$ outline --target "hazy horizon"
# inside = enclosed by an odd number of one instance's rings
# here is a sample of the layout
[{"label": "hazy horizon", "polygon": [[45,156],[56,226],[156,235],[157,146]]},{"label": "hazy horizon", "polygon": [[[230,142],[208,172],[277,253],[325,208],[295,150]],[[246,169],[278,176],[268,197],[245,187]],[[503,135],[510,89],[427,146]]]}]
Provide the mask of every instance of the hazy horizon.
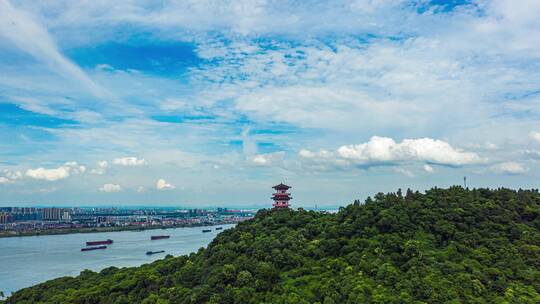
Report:
[{"label": "hazy horizon", "polygon": [[253,205],[271,206],[272,186],[281,182],[292,186],[292,207],[337,207],[378,193],[410,188],[416,190],[461,185],[466,175],[469,187],[539,188],[540,173],[540,1],[478,0],[432,1],[248,1],[164,2],[123,0],[112,2],[0,0],[0,179],[0,206],[54,205],[59,206],[126,206],[139,204],[238,207]]}]

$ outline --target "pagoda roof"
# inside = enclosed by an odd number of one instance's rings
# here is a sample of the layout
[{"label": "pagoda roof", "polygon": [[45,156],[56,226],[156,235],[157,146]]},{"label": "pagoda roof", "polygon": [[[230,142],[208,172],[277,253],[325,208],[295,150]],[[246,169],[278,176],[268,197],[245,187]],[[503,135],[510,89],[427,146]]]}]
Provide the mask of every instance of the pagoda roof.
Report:
[{"label": "pagoda roof", "polygon": [[284,189],[286,190],[291,188],[291,187],[282,183],[281,183],[277,185],[272,187],[274,189],[279,190]]}]

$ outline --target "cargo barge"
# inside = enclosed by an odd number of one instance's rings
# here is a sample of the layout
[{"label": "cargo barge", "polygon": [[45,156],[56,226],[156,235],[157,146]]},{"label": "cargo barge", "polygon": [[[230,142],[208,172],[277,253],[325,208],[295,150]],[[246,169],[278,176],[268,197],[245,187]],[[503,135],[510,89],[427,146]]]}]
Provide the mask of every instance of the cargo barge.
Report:
[{"label": "cargo barge", "polygon": [[160,253],[164,253],[166,251],[162,250],[159,250],[161,251],[148,251],[147,250],[146,255],[151,255]]},{"label": "cargo barge", "polygon": [[82,248],[81,247],[81,251],[87,251],[98,250],[105,249],[108,247],[104,245],[101,246],[90,247]]},{"label": "cargo barge", "polygon": [[213,230],[209,229],[205,229],[201,231],[204,233],[210,232]]},{"label": "cargo barge", "polygon": [[113,243],[113,240],[109,239],[102,241],[90,241],[86,242],[87,247],[88,246],[105,245],[109,245]]},{"label": "cargo barge", "polygon": [[168,235],[157,235],[155,236],[151,236],[151,240],[167,239],[171,237]]}]

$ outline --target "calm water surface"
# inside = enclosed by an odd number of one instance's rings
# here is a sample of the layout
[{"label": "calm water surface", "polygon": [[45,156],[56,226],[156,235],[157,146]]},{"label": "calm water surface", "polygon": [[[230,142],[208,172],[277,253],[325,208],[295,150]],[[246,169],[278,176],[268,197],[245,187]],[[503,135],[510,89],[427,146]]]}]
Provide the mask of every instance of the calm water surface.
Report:
[{"label": "calm water surface", "polygon": [[[31,286],[57,277],[78,275],[82,270],[87,269],[97,271],[110,266],[122,267],[131,266],[136,266],[160,259],[169,254],[176,256],[187,254],[197,251],[201,247],[205,247],[220,231],[216,231],[215,227],[199,227],[149,230],[143,231],[132,231],[59,235],[0,238],[0,290],[7,295],[22,288]],[[81,252],[80,248],[85,247],[85,241],[96,241],[110,239],[115,242],[104,250]],[[169,239],[151,241],[149,236],[163,234],[170,235]],[[147,256],[146,251],[166,250],[164,253]],[[202,229],[212,229],[210,233],[202,233]],[[235,225],[221,225],[225,230]]]}]

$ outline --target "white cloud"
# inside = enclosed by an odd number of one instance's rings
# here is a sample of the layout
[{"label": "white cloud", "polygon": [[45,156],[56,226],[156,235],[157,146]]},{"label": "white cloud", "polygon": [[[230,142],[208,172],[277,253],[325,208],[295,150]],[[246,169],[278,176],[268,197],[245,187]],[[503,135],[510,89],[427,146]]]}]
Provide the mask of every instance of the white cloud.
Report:
[{"label": "white cloud", "polygon": [[7,169],[3,170],[2,171],[6,177],[12,180],[17,180],[22,178],[23,177],[21,172],[20,171],[16,171],[6,170]]},{"label": "white cloud", "polygon": [[146,191],[145,187],[141,186],[138,186],[136,191],[139,193],[144,193]]},{"label": "white cloud", "polygon": [[4,176],[0,176],[0,184],[9,184],[14,182],[17,180],[22,178],[23,176],[21,172],[19,171],[14,171],[6,169],[2,169],[4,170],[0,170],[1,174],[2,172]]},{"label": "white cloud", "polygon": [[90,92],[97,97],[105,97],[107,94],[106,90],[99,86],[92,80],[75,64],[61,54],[56,45],[53,38],[49,34],[46,28],[37,22],[33,16],[26,12],[18,9],[11,5],[9,1],[5,0],[0,0],[0,35],[6,38],[23,51],[29,54],[35,58],[45,63],[54,71],[61,74],[67,79],[75,79]]},{"label": "white cloud", "polygon": [[176,187],[173,185],[168,183],[163,179],[159,179],[156,183],[156,187],[159,191],[160,190],[174,189]]},{"label": "white cloud", "polygon": [[446,165],[460,165],[478,163],[484,160],[474,152],[465,152],[460,149],[454,148],[448,143],[441,140],[428,138],[414,139],[405,139],[400,143],[396,143],[392,138],[374,136],[366,143],[355,145],[342,146],[337,151],[338,155],[346,159],[350,159],[360,163],[401,161],[406,160],[417,160]]},{"label": "white cloud", "polygon": [[[41,62],[0,62],[0,86],[7,95],[25,95],[12,100],[26,109],[50,115],[72,117],[84,121],[78,128],[47,128],[54,136],[54,148],[41,155],[18,155],[6,152],[6,163],[17,163],[18,159],[33,159],[36,163],[65,158],[95,162],[94,155],[103,155],[113,167],[113,157],[127,155],[145,156],[150,162],[174,162],[177,166],[156,166],[159,176],[173,176],[180,171],[195,183],[208,180],[205,171],[217,158],[227,159],[219,164],[223,169],[209,175],[230,186],[240,173],[247,175],[253,164],[273,164],[275,160],[257,150],[257,140],[272,143],[289,152],[308,146],[312,151],[300,150],[301,166],[347,170],[355,166],[391,165],[417,161],[406,168],[421,172],[423,165],[436,167],[437,179],[446,180],[447,170],[438,171],[437,162],[456,166],[474,163],[474,157],[467,159],[462,153],[480,154],[482,158],[520,161],[530,166],[531,176],[540,163],[521,159],[539,154],[518,154],[514,149],[534,151],[533,142],[522,130],[536,130],[540,111],[538,96],[540,44],[538,1],[493,0],[480,2],[434,13],[435,8],[419,14],[415,3],[428,6],[428,1],[408,2],[404,5],[398,1],[315,2],[269,1],[265,3],[168,1],[157,7],[140,2],[119,0],[115,6],[105,1],[11,1],[14,6],[0,2],[0,37],[11,36],[0,41],[1,52],[17,52],[10,48],[16,44]],[[37,38],[48,37],[66,49],[79,49],[123,41],[141,28],[150,29],[160,41],[181,37],[196,47],[196,56],[206,59],[185,70],[185,81],[167,80],[160,74],[163,62],[156,60],[157,69],[150,72],[122,71],[112,61],[87,71],[92,78],[114,89],[115,96],[129,96],[130,105],[114,111],[98,106],[76,86],[67,85],[61,77],[43,72],[42,61],[51,66],[63,66],[55,61],[56,44],[29,39],[27,34],[14,38],[27,20],[40,22]],[[435,157],[432,153],[400,152],[401,138],[438,138],[452,144],[449,155]],[[388,155],[358,149],[357,145],[347,145],[341,150],[359,155],[340,154],[337,148],[344,143],[358,143],[374,134],[385,134],[397,140]],[[215,123],[193,123],[185,119],[182,124],[154,122],[148,117],[157,113],[174,116],[203,115],[216,116]],[[222,144],[239,140],[239,123],[248,122],[253,132],[245,135],[243,156],[236,145]],[[143,184],[143,176],[119,169],[118,173],[135,185]],[[293,132],[267,135],[256,131],[285,127]],[[82,113],[81,108],[93,109],[100,114]],[[179,147],[187,147],[196,153],[182,153]],[[137,113],[124,120],[128,108]],[[93,165],[91,173],[107,172]],[[28,18],[18,18],[22,10],[29,12]],[[72,78],[64,67],[58,74]],[[14,34],[4,32],[13,28],[12,19],[16,21]],[[500,146],[483,145],[488,140]],[[37,54],[42,50],[51,57]],[[354,186],[340,192],[354,191]],[[0,148],[10,152],[7,144]],[[253,14],[245,14],[254,6]],[[12,151],[24,151],[15,146]]]},{"label": "white cloud", "polygon": [[39,189],[38,193],[50,193],[55,192],[59,189],[56,187],[51,187],[47,188],[43,188]]},{"label": "white cloud", "polygon": [[108,162],[106,161],[98,161],[97,163],[97,167],[91,170],[90,173],[92,174],[101,175],[105,174],[107,169],[109,166]]},{"label": "white cloud", "polygon": [[243,129],[241,133],[243,153],[248,163],[258,166],[266,166],[282,162],[286,153],[282,151],[270,153],[258,153],[257,141],[250,134],[250,127],[248,127]]},{"label": "white cloud", "polygon": [[[349,1],[345,3],[328,1],[302,4],[294,1],[267,1],[253,0],[231,1],[171,1],[159,7],[149,6],[137,1],[118,1],[119,5],[107,5],[107,2],[95,1],[88,2],[56,1],[62,4],[51,5],[47,3],[27,4],[29,8],[36,10],[44,10],[62,7],[49,22],[56,25],[82,25],[97,23],[110,27],[120,24],[136,24],[143,26],[164,29],[183,29],[191,31],[225,31],[240,36],[288,33],[310,36],[318,33],[323,34],[337,31],[351,33],[368,31],[378,33],[386,28],[377,22],[379,17],[388,22],[388,27],[399,25],[406,26],[412,18],[404,18],[414,12],[414,6],[410,5],[410,11],[403,13],[398,10],[406,8],[400,4],[405,0],[381,1]],[[331,20],[334,22],[320,22],[320,20]]]},{"label": "white cloud", "polygon": [[[436,118],[431,113],[450,121],[449,115],[463,116],[460,109],[475,107],[472,96],[477,93],[464,81],[469,77],[453,58],[440,58],[441,54],[433,53],[441,46],[426,39],[411,39],[406,42],[373,41],[369,44],[337,43],[331,47],[317,43],[295,46],[278,41],[273,48],[247,55],[240,49],[228,49],[224,61],[222,53],[214,59],[222,61],[218,68],[206,67],[194,73],[194,78],[215,79],[221,84],[212,91],[219,91],[221,95],[205,91],[199,96],[201,100],[233,99],[235,108],[257,121],[280,121],[300,126],[330,129],[361,129],[385,126],[409,126],[411,121],[420,124],[432,123]],[[277,66],[286,70],[278,75],[274,71]],[[457,101],[463,106],[455,109]],[[438,101],[435,105],[432,100],[436,97]],[[254,47],[261,47],[254,42]],[[453,107],[454,111],[447,111]]]},{"label": "white cloud", "polygon": [[257,149],[258,150],[256,141],[249,135],[250,129],[249,127],[242,129],[241,135],[242,141],[243,152],[245,156],[250,157],[257,153]]},{"label": "white cloud", "polygon": [[411,178],[415,176],[414,173],[409,170],[402,168],[396,168],[395,171],[404,175]]},{"label": "white cloud", "polygon": [[77,162],[66,162],[65,164],[57,168],[50,169],[46,169],[42,167],[35,169],[28,169],[26,172],[26,176],[35,179],[51,181],[55,181],[57,180],[64,179],[72,175],[85,173],[86,167],[82,165],[77,164]]},{"label": "white cloud", "polygon": [[349,161],[335,156],[335,153],[325,150],[321,150],[317,152],[313,152],[305,149],[301,149],[298,154],[302,162],[302,164],[306,165],[309,169],[317,171],[329,171],[335,169],[341,169],[346,168],[351,166],[351,162]]},{"label": "white cloud", "polygon": [[118,192],[122,190],[121,186],[117,184],[113,184],[109,183],[108,184],[104,184],[100,189],[99,187],[99,191],[110,193],[113,192]]},{"label": "white cloud", "polygon": [[300,157],[311,159],[331,159],[347,161],[352,164],[367,165],[372,165],[394,163],[406,161],[424,161],[437,164],[456,166],[479,163],[486,160],[472,152],[467,152],[453,147],[448,143],[441,140],[428,138],[414,139],[405,139],[400,143],[396,143],[392,138],[373,136],[368,142],[355,145],[347,145],[339,147],[335,152],[331,152],[324,150],[317,152],[312,152],[304,149],[299,152]]},{"label": "white cloud", "polygon": [[540,159],[540,151],[536,150],[526,150],[522,153],[529,158],[533,159],[538,160]]},{"label": "white cloud", "polygon": [[490,142],[486,142],[485,144],[485,148],[488,150],[497,150],[499,147],[495,144]]},{"label": "white cloud", "polygon": [[120,158],[116,158],[113,160],[113,164],[117,165],[126,166],[141,166],[146,164],[146,163],[145,159],[139,159],[136,157],[124,157]]},{"label": "white cloud", "polygon": [[540,132],[534,131],[533,131],[529,133],[529,137],[535,141],[540,143]]},{"label": "white cloud", "polygon": [[251,157],[249,159],[253,164],[261,166],[266,166],[278,163],[282,161],[285,155],[285,152],[281,151],[279,152],[270,153],[262,154],[258,154]]},{"label": "white cloud", "polygon": [[160,109],[168,111],[174,110],[178,110],[187,111],[191,107],[189,103],[183,100],[171,98],[167,98],[159,105]]},{"label": "white cloud", "polygon": [[434,171],[434,168],[431,166],[427,164],[423,164],[425,165],[423,167],[424,171],[431,173],[435,172]]},{"label": "white cloud", "polygon": [[491,168],[492,171],[497,173],[504,174],[522,174],[527,172],[529,170],[523,164],[516,162],[511,161],[509,162],[505,162],[494,165]]}]

